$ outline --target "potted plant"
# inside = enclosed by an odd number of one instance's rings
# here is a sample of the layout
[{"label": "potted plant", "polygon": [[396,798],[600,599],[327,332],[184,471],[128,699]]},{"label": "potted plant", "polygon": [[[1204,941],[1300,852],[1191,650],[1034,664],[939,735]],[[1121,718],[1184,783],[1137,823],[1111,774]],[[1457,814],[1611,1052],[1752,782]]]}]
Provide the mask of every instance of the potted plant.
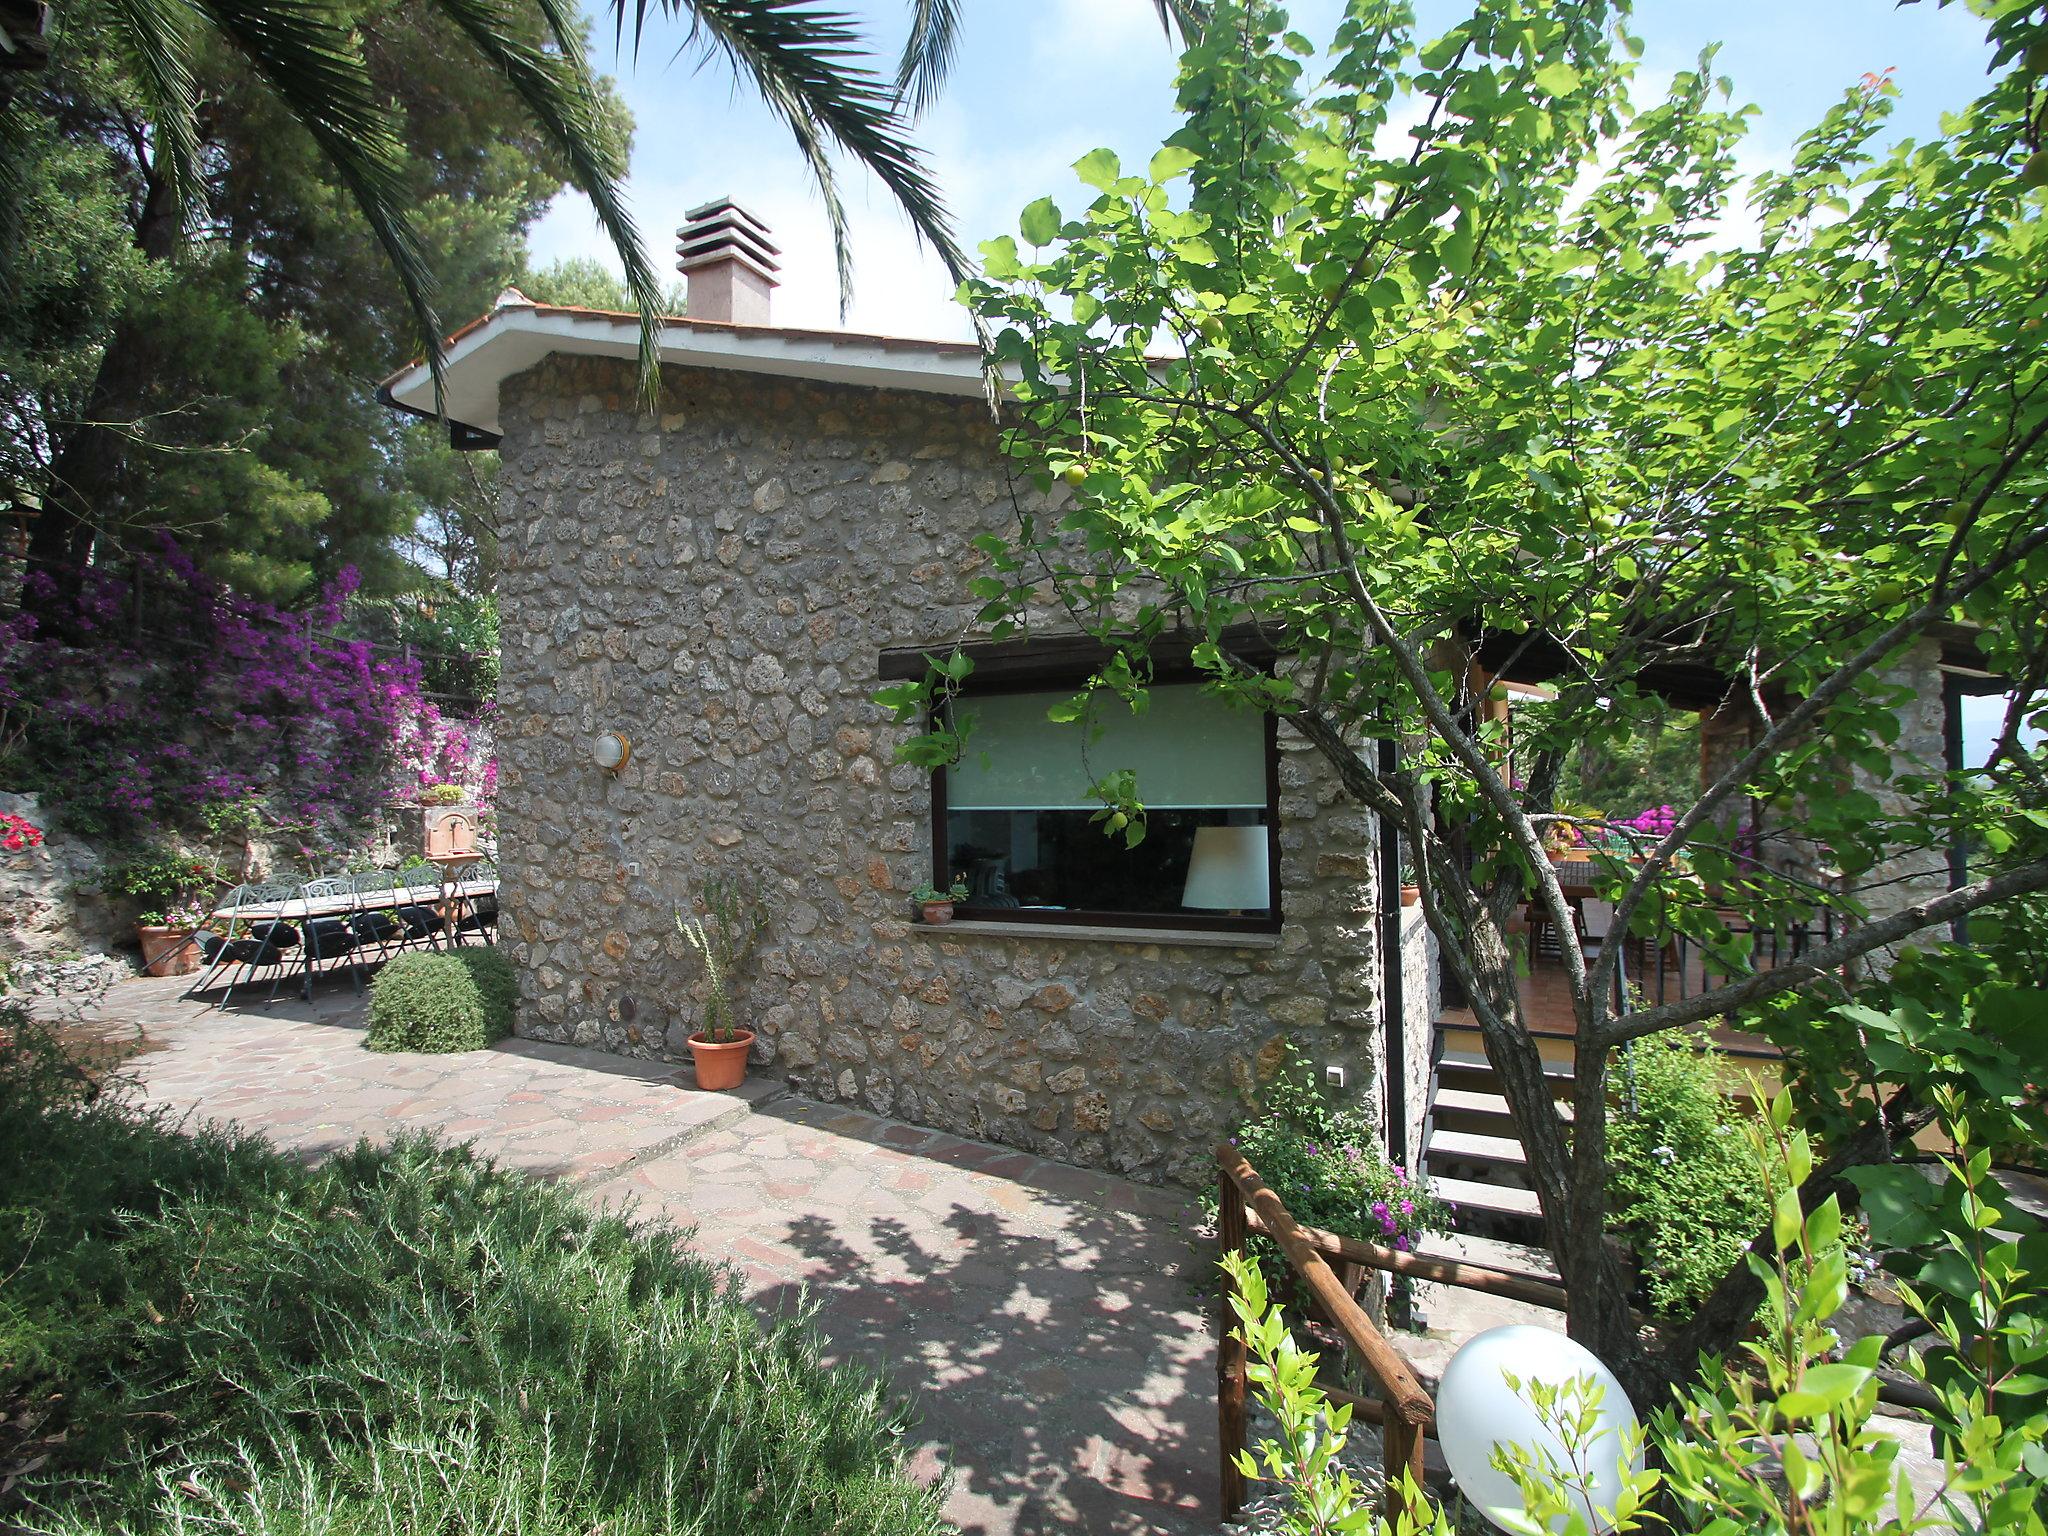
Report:
[{"label": "potted plant", "polygon": [[955,904],[965,900],[969,893],[965,877],[959,877],[946,890],[929,883],[919,886],[912,894],[912,900],[919,909],[922,921],[929,925],[939,925],[951,922]]},{"label": "potted plant", "polygon": [[737,882],[722,876],[708,880],[693,912],[687,915],[679,908],[675,914],[678,929],[702,957],[707,985],[701,1027],[689,1039],[699,1088],[721,1091],[736,1088],[743,1082],[755,1033],[735,1023],[736,987],[768,922],[765,905],[742,892]]},{"label": "potted plant", "polygon": [[136,934],[142,949],[145,974],[152,976],[173,976],[191,974],[201,965],[200,950],[191,938],[208,916],[203,903],[189,902],[164,910],[145,909],[137,915]]},{"label": "potted plant", "polygon": [[193,931],[205,920],[212,895],[223,879],[220,867],[206,860],[164,848],[146,848],[112,867],[99,883],[106,893],[133,898],[138,904],[135,933],[142,950],[146,975],[161,976],[185,974],[196,968],[200,958],[189,940]]},{"label": "potted plant", "polygon": [[1403,859],[1400,866],[1400,905],[1405,908],[1416,906],[1420,900],[1421,893],[1414,866],[1411,861]]}]

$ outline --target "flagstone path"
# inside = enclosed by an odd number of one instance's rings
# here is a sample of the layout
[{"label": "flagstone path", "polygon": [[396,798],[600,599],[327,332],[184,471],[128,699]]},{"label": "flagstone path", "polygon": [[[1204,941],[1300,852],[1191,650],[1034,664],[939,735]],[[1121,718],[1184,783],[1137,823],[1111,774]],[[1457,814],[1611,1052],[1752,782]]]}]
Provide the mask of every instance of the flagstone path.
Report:
[{"label": "flagstone path", "polygon": [[142,1050],[128,1064],[147,1099],[201,1119],[233,1120],[314,1157],[411,1129],[472,1141],[505,1164],[584,1183],[597,1200],[630,1203],[695,1228],[695,1248],[736,1267],[760,1308],[786,1310],[808,1296],[834,1353],[879,1368],[919,1405],[920,1474],[952,1473],[947,1513],[968,1533],[1215,1531],[1217,1524],[1212,1330],[1189,1283],[1206,1259],[1191,1237],[1196,1213],[1186,1197],[779,1092],[775,1084],[751,1083],[745,1097],[698,1092],[688,1069],[524,1040],[457,1056],[389,1056],[361,1049],[361,1002],[346,991],[231,1014],[180,1001],[175,980],[129,982],[107,993],[89,1027],[113,1037],[141,1031]]}]

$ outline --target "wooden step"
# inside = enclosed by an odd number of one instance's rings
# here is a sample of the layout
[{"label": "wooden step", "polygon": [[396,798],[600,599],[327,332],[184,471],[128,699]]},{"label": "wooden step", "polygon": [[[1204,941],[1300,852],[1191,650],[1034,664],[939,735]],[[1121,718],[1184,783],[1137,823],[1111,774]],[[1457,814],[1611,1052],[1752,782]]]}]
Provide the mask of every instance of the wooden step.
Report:
[{"label": "wooden step", "polygon": [[[1568,1033],[1544,1031],[1530,1031],[1530,1035],[1547,1069],[1560,1066],[1569,1072],[1574,1060],[1574,1038]],[[1440,1023],[1437,1028],[1440,1043],[1446,1053],[1454,1052],[1484,1058],[1485,1050],[1481,1031],[1474,1025],[1448,1024]]]},{"label": "wooden step", "polygon": [[1500,1136],[1438,1129],[1433,1131],[1425,1150],[1426,1157],[1441,1157],[1467,1163],[1489,1163],[1526,1168],[1526,1158],[1521,1144],[1512,1136]]},{"label": "wooden step", "polygon": [[[1774,1067],[1782,1055],[1776,1048],[1754,1036],[1727,1029],[1701,1032],[1703,1043],[1711,1044],[1739,1073],[1752,1067]],[[1483,1035],[1477,1023],[1450,1019],[1436,1021],[1436,1032],[1445,1048],[1483,1055]],[[1572,1062],[1575,1036],[1571,1030],[1538,1025],[1526,1031],[1546,1061]]]},{"label": "wooden step", "polygon": [[[1438,1057],[1437,1068],[1439,1079],[1444,1085],[1484,1092],[1496,1091],[1494,1066],[1482,1052],[1455,1049],[1445,1051]],[[1544,1076],[1557,1094],[1568,1095],[1573,1082],[1570,1064],[1545,1060],[1543,1067]]]},{"label": "wooden step", "polygon": [[1415,1251],[1427,1255],[1525,1275],[1548,1283],[1561,1285],[1552,1256],[1541,1247],[1468,1233],[1454,1232],[1426,1236],[1417,1241]]},{"label": "wooden step", "polygon": [[[1447,1115],[1464,1117],[1468,1121],[1508,1127],[1508,1134],[1512,1134],[1512,1116],[1506,1097],[1497,1091],[1459,1087],[1439,1087],[1433,1099],[1433,1117],[1438,1124],[1445,1124]],[[1559,1102],[1556,1107],[1561,1116],[1568,1120],[1573,1112],[1570,1103]],[[1469,1123],[1455,1128],[1471,1129]]]},{"label": "wooden step", "polygon": [[1540,1221],[1542,1209],[1533,1190],[1508,1187],[1455,1178],[1431,1177],[1430,1186],[1432,1193],[1454,1205],[1460,1213],[1477,1212]]}]

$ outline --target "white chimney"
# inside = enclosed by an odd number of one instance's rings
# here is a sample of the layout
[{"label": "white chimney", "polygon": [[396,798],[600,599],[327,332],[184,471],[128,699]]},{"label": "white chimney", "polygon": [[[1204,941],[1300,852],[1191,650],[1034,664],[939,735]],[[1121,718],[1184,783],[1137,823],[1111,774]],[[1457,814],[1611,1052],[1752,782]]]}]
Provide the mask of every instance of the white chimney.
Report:
[{"label": "white chimney", "polygon": [[727,197],[690,210],[678,235],[679,270],[687,277],[687,318],[764,326],[770,323],[770,302],[776,279],[778,248],[769,241],[767,225]]}]

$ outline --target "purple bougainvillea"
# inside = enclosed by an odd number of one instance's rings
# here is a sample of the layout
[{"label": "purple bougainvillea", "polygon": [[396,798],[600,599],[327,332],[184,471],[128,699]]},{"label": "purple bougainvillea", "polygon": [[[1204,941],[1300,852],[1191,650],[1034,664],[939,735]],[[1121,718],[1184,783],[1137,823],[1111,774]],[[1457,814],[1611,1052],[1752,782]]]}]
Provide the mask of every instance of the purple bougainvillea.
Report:
[{"label": "purple bougainvillea", "polygon": [[[422,695],[419,665],[408,657],[377,657],[370,643],[337,632],[359,577],[349,567],[304,610],[284,609],[237,595],[209,579],[170,541],[123,577],[91,572],[75,604],[45,628],[27,611],[0,625],[0,710],[24,732],[11,772],[57,803],[66,821],[80,831],[125,839],[195,824],[212,805],[258,802],[273,825],[300,828],[318,842],[341,841],[385,798],[438,779],[478,784],[494,777],[467,723],[448,719]],[[33,594],[39,612],[50,614],[55,596],[47,587]]]}]

